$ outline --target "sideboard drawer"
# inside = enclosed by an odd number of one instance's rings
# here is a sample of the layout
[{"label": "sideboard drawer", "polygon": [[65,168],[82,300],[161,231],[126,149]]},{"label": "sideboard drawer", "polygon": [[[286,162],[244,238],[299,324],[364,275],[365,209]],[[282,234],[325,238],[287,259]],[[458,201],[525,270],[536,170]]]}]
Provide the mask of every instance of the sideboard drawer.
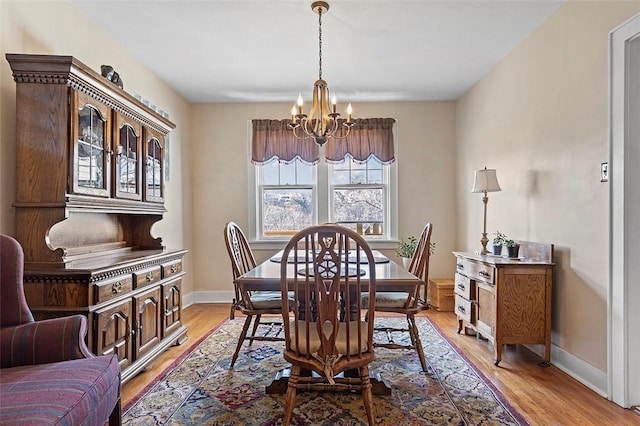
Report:
[{"label": "sideboard drawer", "polygon": [[132,277],[129,275],[124,275],[113,280],[96,283],[95,299],[94,303],[98,304],[114,298],[132,291]]},{"label": "sideboard drawer", "polygon": [[471,300],[472,296],[475,292],[473,291],[474,285],[474,281],[463,275],[456,273],[455,276],[455,293],[461,296],[466,299]]},{"label": "sideboard drawer", "polygon": [[182,272],[182,263],[180,260],[176,260],[176,261],[168,263],[163,264],[162,267],[162,274],[163,278],[167,278],[178,274]]},{"label": "sideboard drawer", "polygon": [[161,280],[161,266],[157,265],[149,268],[139,270],[134,272],[133,275],[135,286],[136,289],[157,282]]},{"label": "sideboard drawer", "polygon": [[471,301],[464,298],[457,294],[456,293],[455,302],[455,313],[458,317],[460,319],[469,323],[472,323],[473,312],[472,310],[474,305]]},{"label": "sideboard drawer", "polygon": [[489,284],[494,284],[495,269],[492,265],[475,262],[467,259],[457,259],[456,270],[459,274],[463,275],[471,279],[485,282]]}]

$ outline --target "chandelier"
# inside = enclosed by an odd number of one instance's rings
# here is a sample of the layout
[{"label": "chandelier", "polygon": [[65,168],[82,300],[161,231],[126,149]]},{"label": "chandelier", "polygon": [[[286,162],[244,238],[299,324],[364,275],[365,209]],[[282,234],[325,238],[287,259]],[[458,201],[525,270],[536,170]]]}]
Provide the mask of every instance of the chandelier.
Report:
[{"label": "chandelier", "polygon": [[[338,121],[340,114],[336,112],[337,100],[335,94],[331,98],[331,104],[329,108],[329,89],[327,83],[322,78],[322,14],[328,12],[329,4],[323,1],[316,1],[311,4],[312,10],[318,14],[319,38],[319,78],[314,84],[311,110],[308,115],[304,113],[302,95],[298,96],[297,102],[293,106],[291,112],[292,117],[289,126],[293,131],[294,136],[299,139],[313,138],[316,143],[321,146],[325,144],[329,138],[345,138],[355,124],[352,120],[352,108],[350,103],[347,108],[347,119],[341,123]],[[342,125],[347,129],[343,132],[338,132]]]}]

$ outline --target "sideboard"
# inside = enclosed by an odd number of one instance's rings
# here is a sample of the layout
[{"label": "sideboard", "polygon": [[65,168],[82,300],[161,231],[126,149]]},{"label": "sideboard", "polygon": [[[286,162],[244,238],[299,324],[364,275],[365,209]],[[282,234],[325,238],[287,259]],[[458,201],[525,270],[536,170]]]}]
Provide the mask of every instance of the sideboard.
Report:
[{"label": "sideboard", "polygon": [[459,321],[458,334],[462,331],[464,323],[482,337],[488,339],[494,346],[494,364],[498,366],[502,358],[503,344],[539,344],[544,346],[542,366],[549,366],[551,345],[551,327],[553,256],[553,245],[520,241],[520,258],[514,258],[465,252],[453,252],[456,259],[455,292],[455,311]]},{"label": "sideboard", "polygon": [[165,137],[176,126],[167,118],[152,109],[72,56],[6,54],[16,85],[16,195],[14,203],[16,222],[16,238],[22,245],[25,253],[24,288],[28,304],[37,320],[80,313],[88,318],[88,346],[96,355],[116,353],[119,359],[123,383],[149,365],[155,357],[171,345],[185,342],[187,329],[182,322],[182,294],[183,260],[186,250],[165,248],[162,239],[151,234],[151,227],[164,216]]}]

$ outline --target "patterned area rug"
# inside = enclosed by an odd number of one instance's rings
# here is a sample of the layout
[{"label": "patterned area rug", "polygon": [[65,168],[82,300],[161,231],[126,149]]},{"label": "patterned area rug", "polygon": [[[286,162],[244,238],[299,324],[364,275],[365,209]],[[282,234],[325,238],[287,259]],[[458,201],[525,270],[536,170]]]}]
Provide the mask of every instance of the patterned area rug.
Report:
[{"label": "patterned area rug", "polygon": [[[282,342],[255,342],[250,349],[244,345],[233,370],[228,370],[244,317],[224,323],[199,342],[128,405],[123,416],[123,425],[280,425],[284,405],[284,395],[266,395],[265,388],[277,372],[288,366],[281,354]],[[376,360],[370,368],[379,374],[392,386],[392,396],[374,396],[378,425],[526,425],[524,418],[506,402],[504,398],[456,349],[426,318],[420,316],[417,320],[429,368],[427,373],[422,372],[416,352],[376,348]],[[367,425],[366,417],[360,394],[304,392],[298,394],[292,423],[296,425]],[[382,317],[375,320],[384,324],[406,322],[403,318]]]}]

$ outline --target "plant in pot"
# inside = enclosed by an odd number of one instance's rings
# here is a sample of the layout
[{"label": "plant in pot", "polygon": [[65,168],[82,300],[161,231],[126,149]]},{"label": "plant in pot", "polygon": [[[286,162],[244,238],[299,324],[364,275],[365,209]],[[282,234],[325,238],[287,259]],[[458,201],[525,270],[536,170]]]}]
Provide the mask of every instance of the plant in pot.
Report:
[{"label": "plant in pot", "polygon": [[519,244],[515,241],[511,239],[504,239],[503,244],[506,248],[507,246],[508,256],[510,258],[517,258],[518,256],[519,248]]},{"label": "plant in pot", "polygon": [[504,243],[507,239],[506,235],[498,231],[496,232],[495,233],[495,237],[494,237],[492,242],[493,246],[493,254],[499,256],[500,256],[502,252],[502,248]]},{"label": "plant in pot", "polygon": [[414,236],[409,236],[406,241],[402,239],[400,241],[396,253],[402,260],[403,265],[408,268],[411,259],[417,247],[417,238]]},{"label": "plant in pot", "polygon": [[[401,239],[397,249],[396,253],[402,260],[404,267],[408,269],[412,257],[417,247],[418,242],[416,236],[411,236],[407,238],[407,242]],[[435,242],[430,242],[429,253],[431,256],[435,251],[436,246]]]}]

